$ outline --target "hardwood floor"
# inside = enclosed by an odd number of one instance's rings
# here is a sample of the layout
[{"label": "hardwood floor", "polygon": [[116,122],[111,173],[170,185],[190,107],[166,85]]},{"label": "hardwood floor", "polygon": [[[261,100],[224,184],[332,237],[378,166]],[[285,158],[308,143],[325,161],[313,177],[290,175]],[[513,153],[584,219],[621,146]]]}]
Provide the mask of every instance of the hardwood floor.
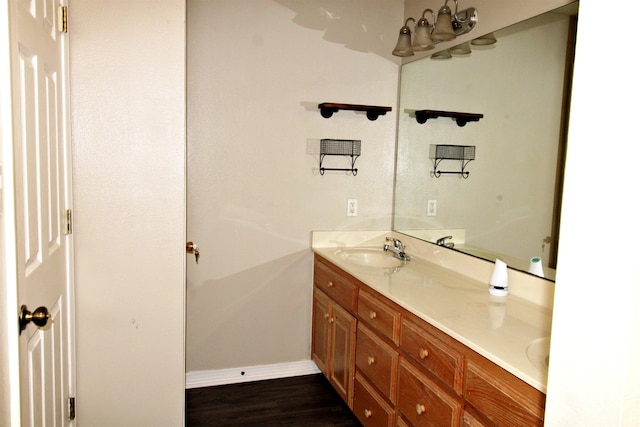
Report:
[{"label": "hardwood floor", "polygon": [[288,378],[193,389],[186,390],[186,427],[233,426],[303,426],[307,427],[342,426],[346,427],[362,426],[322,374]]}]

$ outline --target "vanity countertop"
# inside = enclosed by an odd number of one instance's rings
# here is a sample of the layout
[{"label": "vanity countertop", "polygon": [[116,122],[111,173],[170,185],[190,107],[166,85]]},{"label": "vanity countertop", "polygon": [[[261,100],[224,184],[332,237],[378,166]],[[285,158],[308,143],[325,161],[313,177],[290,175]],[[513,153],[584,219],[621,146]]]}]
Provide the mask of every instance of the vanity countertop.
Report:
[{"label": "vanity countertop", "polygon": [[[313,242],[312,248],[315,253],[323,257],[392,301],[403,307],[542,392],[546,392],[547,368],[544,356],[534,364],[527,355],[527,349],[530,344],[550,336],[552,315],[552,309],[512,294],[505,297],[490,296],[486,282],[469,277],[431,260],[416,257],[398,268],[382,268],[370,266],[361,266],[348,261],[343,256],[345,250],[352,247],[382,249],[379,239],[374,239],[347,247],[344,242],[324,243]],[[412,254],[407,247],[407,253]]]}]

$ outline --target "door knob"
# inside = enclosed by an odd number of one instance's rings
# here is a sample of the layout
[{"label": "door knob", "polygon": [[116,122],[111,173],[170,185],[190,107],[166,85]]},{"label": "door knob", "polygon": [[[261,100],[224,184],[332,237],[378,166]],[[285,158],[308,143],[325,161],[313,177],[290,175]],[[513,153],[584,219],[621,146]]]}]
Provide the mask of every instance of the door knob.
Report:
[{"label": "door knob", "polygon": [[200,254],[197,245],[192,242],[187,242],[186,245],[186,252],[190,254],[194,254],[196,263],[197,264],[199,260]]},{"label": "door knob", "polygon": [[20,333],[25,329],[30,322],[32,322],[37,326],[41,328],[47,325],[48,321],[51,316],[47,308],[43,306],[37,308],[32,312],[29,311],[26,305],[22,305],[20,309],[19,318],[19,323]]}]

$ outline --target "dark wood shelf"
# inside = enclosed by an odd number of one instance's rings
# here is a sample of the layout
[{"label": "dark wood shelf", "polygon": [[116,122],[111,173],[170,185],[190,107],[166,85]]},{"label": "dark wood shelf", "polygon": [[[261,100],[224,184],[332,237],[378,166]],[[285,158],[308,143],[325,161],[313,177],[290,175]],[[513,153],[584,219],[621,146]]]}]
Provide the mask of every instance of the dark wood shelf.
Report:
[{"label": "dark wood shelf", "polygon": [[334,103],[320,103],[318,107],[322,116],[325,118],[330,118],[336,111],[343,110],[362,111],[366,112],[367,118],[372,121],[376,120],[379,116],[384,115],[393,108],[391,107],[350,104]]},{"label": "dark wood shelf", "polygon": [[449,117],[456,121],[456,124],[461,127],[465,126],[469,122],[476,122],[483,118],[483,114],[455,112],[434,110],[409,110],[407,111],[414,114],[417,122],[421,124],[425,123],[428,119],[432,119],[440,117]]}]

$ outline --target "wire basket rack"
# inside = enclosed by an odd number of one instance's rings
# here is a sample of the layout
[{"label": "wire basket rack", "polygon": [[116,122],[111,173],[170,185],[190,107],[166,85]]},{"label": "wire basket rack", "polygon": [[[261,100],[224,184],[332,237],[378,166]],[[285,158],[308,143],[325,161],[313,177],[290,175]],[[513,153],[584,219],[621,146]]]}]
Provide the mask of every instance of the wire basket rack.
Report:
[{"label": "wire basket rack", "polygon": [[[320,144],[320,161],[319,159],[320,174],[323,175],[325,171],[350,171],[354,176],[357,175],[358,170],[355,166],[355,162],[361,153],[361,140],[331,139],[321,139]],[[323,166],[326,156],[345,156],[350,158],[350,168],[328,168]]]}]

